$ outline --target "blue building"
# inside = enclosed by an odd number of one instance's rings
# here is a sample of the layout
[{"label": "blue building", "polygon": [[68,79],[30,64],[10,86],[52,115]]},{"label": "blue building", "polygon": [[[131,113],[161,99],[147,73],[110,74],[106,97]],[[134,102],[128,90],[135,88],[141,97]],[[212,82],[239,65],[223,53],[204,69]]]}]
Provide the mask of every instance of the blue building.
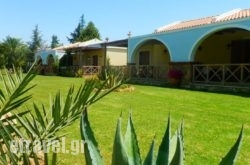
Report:
[{"label": "blue building", "polygon": [[141,36],[131,37],[128,41],[128,63],[132,68],[132,76],[139,78],[155,79],[160,80],[169,81],[168,72],[171,70],[181,70],[183,74],[182,81],[183,85],[200,83],[201,84],[232,85],[250,85],[250,9],[237,9],[215,16],[211,16],[203,18],[192,20],[177,22],[158,28],[151,34]]}]

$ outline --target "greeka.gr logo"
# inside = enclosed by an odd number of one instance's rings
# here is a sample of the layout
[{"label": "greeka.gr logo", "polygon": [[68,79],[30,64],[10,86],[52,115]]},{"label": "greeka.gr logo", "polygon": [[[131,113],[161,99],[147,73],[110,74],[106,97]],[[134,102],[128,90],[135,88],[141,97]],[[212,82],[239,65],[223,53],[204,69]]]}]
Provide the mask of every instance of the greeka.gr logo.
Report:
[{"label": "greeka.gr logo", "polygon": [[67,145],[68,148],[66,148],[66,138],[62,136],[61,141],[57,140],[48,141],[46,140],[39,141],[39,140],[32,141],[24,139],[19,139],[10,141],[10,146],[11,152],[16,153],[28,153],[32,152],[37,153],[42,152],[47,153],[51,152],[56,153],[64,153],[69,154],[76,155],[80,153],[84,153],[84,145],[85,141],[83,140],[72,140],[70,141],[70,145]]}]

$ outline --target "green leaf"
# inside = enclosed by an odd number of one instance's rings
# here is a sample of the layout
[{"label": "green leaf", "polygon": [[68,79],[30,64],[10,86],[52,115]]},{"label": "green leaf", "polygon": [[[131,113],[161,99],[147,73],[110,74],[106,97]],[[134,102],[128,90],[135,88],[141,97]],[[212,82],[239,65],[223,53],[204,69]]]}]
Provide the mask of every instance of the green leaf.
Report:
[{"label": "green leaf", "polygon": [[37,120],[45,131],[46,127],[46,126],[44,118],[39,109],[37,105],[34,103],[33,106],[36,114],[36,118]]},{"label": "green leaf", "polygon": [[[89,98],[88,103],[88,104],[92,104],[96,102],[105,96],[108,95],[108,94],[116,89],[121,86],[121,83],[116,85],[109,89],[104,91],[103,93],[102,91],[107,83],[108,80],[106,80],[106,81],[102,83],[101,87],[96,91],[94,95]],[[97,83],[96,81],[95,83]]]},{"label": "green leaf", "polygon": [[176,145],[177,147],[178,135],[178,131],[174,132],[176,133],[171,137],[169,148],[169,157],[168,162],[171,162],[173,158],[177,148]]},{"label": "green leaf", "polygon": [[[39,159],[37,154],[39,153],[36,153],[32,152],[32,154],[31,161],[33,158],[33,160],[35,164],[35,165],[39,165]],[[32,164],[32,163],[31,162],[31,164]],[[46,164],[46,163],[45,162],[45,164]]]},{"label": "green leaf", "polygon": [[64,102],[63,114],[63,118],[67,118],[69,114],[70,108],[72,105],[72,96],[74,91],[74,87],[71,87],[68,92],[65,103]]},{"label": "green leaf", "polygon": [[170,150],[169,157],[169,161],[170,163],[173,159],[178,149],[177,146],[179,136],[180,136],[182,148],[182,152],[183,154],[182,153],[183,160],[185,155],[184,154],[184,123],[182,119],[182,121],[179,128],[175,133],[174,136],[172,136],[170,143]]},{"label": "green leaf", "polygon": [[[31,68],[25,76],[23,79],[21,71],[17,72],[15,71],[13,75],[11,75],[5,68],[5,77],[1,72],[0,75],[2,79],[3,87],[4,90],[5,88],[5,92],[2,92],[1,90],[0,94],[1,100],[0,98],[1,102],[0,108],[1,106],[0,116],[1,116],[21,106],[24,102],[28,101],[31,97],[31,95],[29,95],[25,96],[24,94],[26,93],[36,85],[28,86],[32,79],[33,80],[35,76],[36,75],[32,73],[33,66]],[[4,93],[7,95],[5,97]]]},{"label": "green leaf", "polygon": [[52,115],[54,120],[54,124],[57,125],[61,122],[61,96],[59,91],[56,95],[55,99],[53,100],[52,107]]},{"label": "green leaf", "polygon": [[84,140],[84,150],[86,165],[102,165],[103,163],[102,157],[98,148],[98,145],[96,141],[92,130],[90,126],[90,124],[88,120],[87,110],[86,108],[83,112],[81,119],[81,123],[80,125],[82,140]]},{"label": "green leaf", "polygon": [[156,138],[154,138],[151,144],[150,149],[143,163],[143,165],[155,165],[154,154],[155,139]]},{"label": "green leaf", "polygon": [[159,147],[156,163],[158,165],[167,165],[169,164],[169,160],[170,144],[171,133],[170,118],[170,114],[168,118],[167,128],[161,143]]},{"label": "green leaf", "polygon": [[243,135],[243,125],[240,132],[240,133],[237,140],[230,150],[225,157],[221,160],[220,165],[234,165],[237,155],[239,152],[242,141]]},{"label": "green leaf", "polygon": [[182,140],[181,134],[178,132],[177,139],[177,141],[175,153],[171,162],[170,165],[183,165],[184,160],[184,156],[183,156],[184,154]]},{"label": "green leaf", "polygon": [[[0,119],[0,127],[3,128],[0,132],[1,140],[2,140],[4,145],[5,145],[5,149],[4,150],[6,151],[4,151],[1,149],[0,151],[3,153],[8,155],[9,160],[11,160],[13,164],[17,164],[18,159],[16,155],[14,154],[16,153],[11,152],[11,147],[9,141],[9,140],[13,138],[13,137],[2,121]],[[4,154],[2,157],[4,161],[5,157],[6,158]],[[1,146],[2,148],[2,145]]]},{"label": "green leaf", "polygon": [[19,127],[16,125],[9,123],[9,124],[15,133],[15,136],[21,139],[27,139],[29,138],[25,136],[20,128],[21,127]]},{"label": "green leaf", "polygon": [[117,124],[117,126],[115,136],[113,147],[112,160],[112,165],[129,165],[129,161],[128,158],[124,144],[121,131],[121,117],[119,117]]},{"label": "green leaf", "polygon": [[57,153],[55,153],[53,152],[52,158],[51,165],[56,165],[57,161]]},{"label": "green leaf", "polygon": [[127,130],[126,130],[124,143],[125,145],[126,151],[128,155],[129,164],[132,165],[137,165],[141,164],[140,150],[139,149],[137,138],[133,124],[131,115],[130,113],[127,126]]},{"label": "green leaf", "polygon": [[28,133],[30,134],[28,135],[36,135],[36,131],[35,131],[33,126],[32,125],[31,121],[27,118],[25,118],[27,117],[23,118],[19,116],[17,116],[18,121],[19,121],[22,126],[26,131]]},{"label": "green leaf", "polygon": [[0,154],[1,152],[0,158],[0,162],[3,164],[8,164],[6,157],[3,150],[2,150],[0,146]]},{"label": "green leaf", "polygon": [[25,153],[23,153],[22,157],[23,157],[22,161],[23,159],[23,164],[28,165],[30,165],[30,163],[28,155]]}]

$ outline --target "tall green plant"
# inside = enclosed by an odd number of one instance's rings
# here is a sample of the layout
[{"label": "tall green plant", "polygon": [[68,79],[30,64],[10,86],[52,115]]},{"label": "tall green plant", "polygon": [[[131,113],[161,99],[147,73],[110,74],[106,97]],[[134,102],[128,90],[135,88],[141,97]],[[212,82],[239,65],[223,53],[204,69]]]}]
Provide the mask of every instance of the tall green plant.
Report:
[{"label": "tall green plant", "polygon": [[[157,156],[157,162],[153,153],[155,143],[153,139],[153,141],[149,151],[146,158],[143,163],[142,161],[139,147],[135,130],[133,124],[131,114],[128,120],[125,136],[122,135],[121,128],[121,123],[122,119],[120,115],[117,124],[114,142],[113,146],[112,165],[141,165],[139,164],[149,165],[160,164],[158,165],[171,164],[182,164],[183,160],[183,147],[182,134],[183,129],[179,129],[173,137],[171,137],[170,132],[170,118],[169,118],[166,132],[160,146]],[[81,127],[82,139],[85,140],[85,148],[88,154],[85,154],[86,162],[87,165],[91,165],[96,164],[96,157],[98,157],[98,163],[103,164],[102,156],[100,154],[97,143],[93,135],[93,131],[91,129],[90,124],[88,120],[87,110],[85,110],[82,116]],[[98,156],[94,155],[98,152]]]},{"label": "tall green plant", "polygon": [[105,88],[109,89],[120,84],[124,81],[124,74],[120,69],[119,67],[113,66],[110,65],[110,60],[111,59],[107,58],[106,65],[103,69],[102,71],[98,76],[100,80],[104,80],[107,81]]},{"label": "tall green plant", "polygon": [[[154,155],[155,142],[154,138],[153,140],[148,153],[144,161],[141,160],[140,150],[137,139],[135,130],[133,124],[131,114],[128,120],[127,129],[124,137],[122,134],[121,128],[121,124],[122,118],[120,116],[117,122],[116,130],[114,140],[112,158],[112,165],[141,165],[139,164],[148,165],[184,165],[184,141],[183,136],[184,132],[183,127],[183,121],[173,136],[171,136],[171,127],[170,116],[169,116],[166,130],[161,143],[159,146],[158,152]],[[85,109],[82,115],[81,120],[81,132],[82,138],[85,142],[85,155],[86,165],[104,164],[103,160],[98,147],[98,144],[95,138],[88,119],[87,109]],[[242,139],[243,131],[243,127],[236,142],[227,155],[221,160],[220,165],[232,165],[235,163],[236,157],[239,151],[240,146]]]}]

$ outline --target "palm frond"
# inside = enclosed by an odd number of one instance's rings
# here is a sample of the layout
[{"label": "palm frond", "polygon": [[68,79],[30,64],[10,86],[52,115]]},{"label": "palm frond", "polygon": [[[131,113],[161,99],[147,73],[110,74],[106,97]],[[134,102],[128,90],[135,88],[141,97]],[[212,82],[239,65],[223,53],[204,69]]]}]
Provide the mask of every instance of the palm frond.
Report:
[{"label": "palm frond", "polygon": [[8,113],[15,109],[16,109],[31,98],[31,94],[26,94],[29,90],[36,86],[34,85],[28,86],[31,81],[33,80],[36,75],[32,73],[32,67],[24,77],[23,77],[21,71],[16,71],[12,74],[7,71],[7,69],[6,68],[4,73],[0,72],[0,76],[2,81],[2,86],[0,89],[0,108],[1,106],[0,112],[0,116],[1,116]]}]

